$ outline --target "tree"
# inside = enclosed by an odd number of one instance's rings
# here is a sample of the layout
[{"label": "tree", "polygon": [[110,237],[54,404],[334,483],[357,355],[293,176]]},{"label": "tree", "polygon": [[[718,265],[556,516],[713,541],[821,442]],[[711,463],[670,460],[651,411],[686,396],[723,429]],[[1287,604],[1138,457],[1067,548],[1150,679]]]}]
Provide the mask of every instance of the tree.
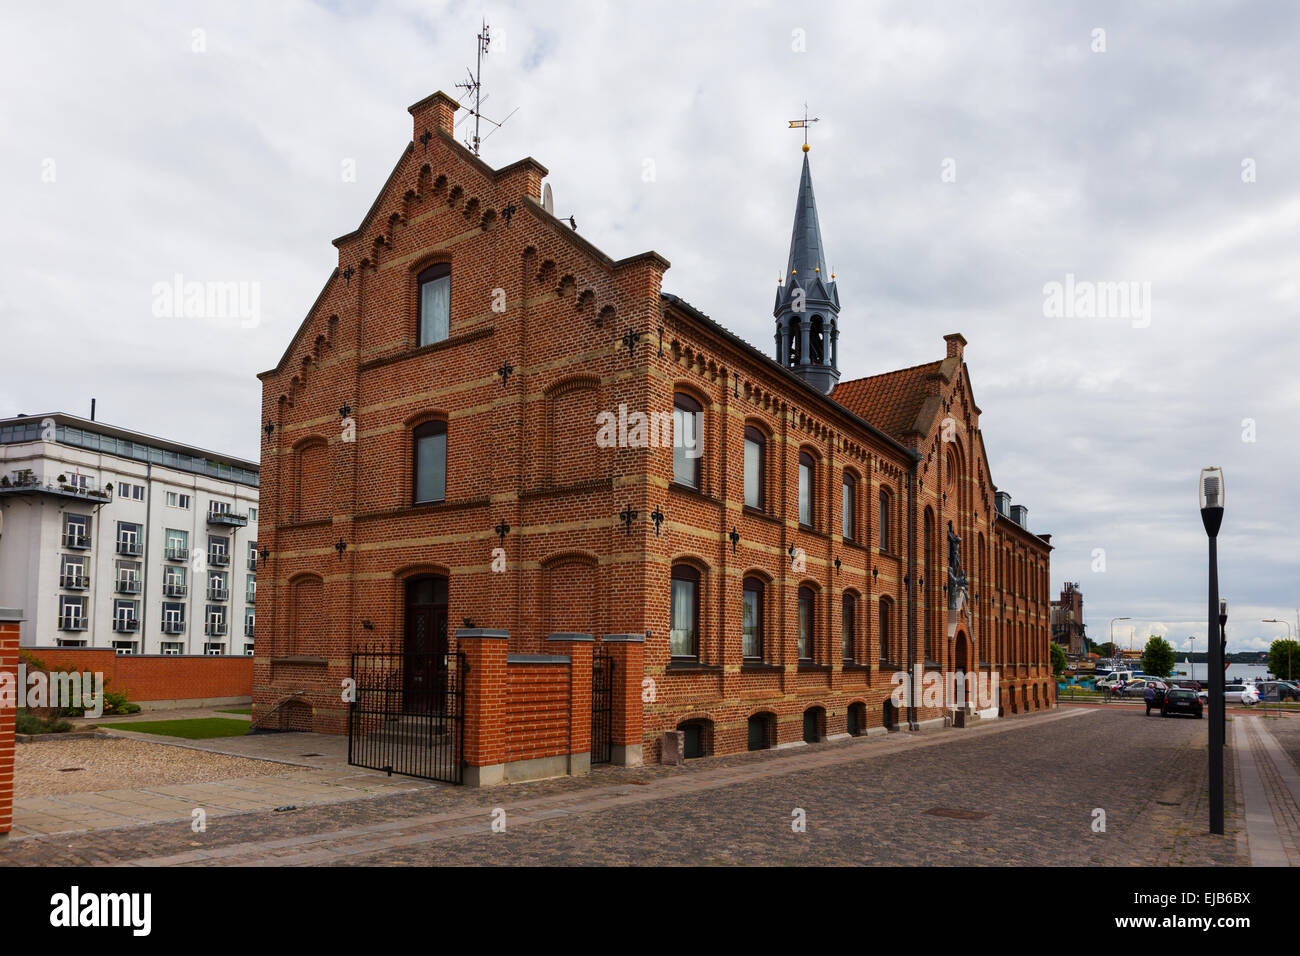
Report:
[{"label": "tree", "polygon": [[1166,677],[1172,672],[1175,661],[1175,653],[1173,647],[1161,637],[1152,635],[1145,647],[1142,660],[1144,672],[1153,676],[1161,678]]},{"label": "tree", "polygon": [[1057,679],[1061,678],[1067,666],[1067,657],[1063,647],[1053,641],[1050,645],[1051,662],[1053,674]]},{"label": "tree", "polygon": [[1097,652],[1104,658],[1109,658],[1114,657],[1116,650],[1116,646],[1114,643],[1107,641],[1097,646]]},{"label": "tree", "polygon": [[1280,639],[1275,641],[1270,645],[1269,654],[1269,668],[1272,674],[1281,679],[1293,680],[1293,675],[1300,675],[1300,642],[1286,639]]}]

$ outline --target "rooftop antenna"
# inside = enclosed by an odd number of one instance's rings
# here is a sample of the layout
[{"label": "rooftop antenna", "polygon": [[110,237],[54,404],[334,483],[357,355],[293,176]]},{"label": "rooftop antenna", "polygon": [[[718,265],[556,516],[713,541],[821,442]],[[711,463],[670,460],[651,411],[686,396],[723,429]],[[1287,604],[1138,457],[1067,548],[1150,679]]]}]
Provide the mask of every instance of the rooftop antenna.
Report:
[{"label": "rooftop antenna", "polygon": [[[481,32],[477,36],[477,56],[475,72],[471,73],[467,70],[468,77],[466,81],[459,82],[454,85],[473,97],[474,104],[472,108],[466,107],[470,115],[474,117],[474,135],[466,139],[465,144],[475,155],[479,155],[481,142],[502,126],[518,109],[513,110],[499,123],[481,114],[481,104],[488,98],[482,95],[481,73],[482,61],[489,48],[490,42],[490,28],[485,19],[482,22]],[[486,136],[480,138],[480,121],[486,121],[494,127]]]}]

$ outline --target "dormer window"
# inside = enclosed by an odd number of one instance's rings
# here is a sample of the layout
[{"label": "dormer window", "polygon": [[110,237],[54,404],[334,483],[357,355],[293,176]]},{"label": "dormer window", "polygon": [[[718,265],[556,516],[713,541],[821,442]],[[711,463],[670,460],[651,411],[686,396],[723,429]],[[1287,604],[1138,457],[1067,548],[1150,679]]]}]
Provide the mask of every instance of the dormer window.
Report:
[{"label": "dormer window", "polygon": [[446,340],[449,334],[450,270],[449,263],[438,263],[420,272],[417,278],[418,290],[417,324],[418,328],[418,347]]}]

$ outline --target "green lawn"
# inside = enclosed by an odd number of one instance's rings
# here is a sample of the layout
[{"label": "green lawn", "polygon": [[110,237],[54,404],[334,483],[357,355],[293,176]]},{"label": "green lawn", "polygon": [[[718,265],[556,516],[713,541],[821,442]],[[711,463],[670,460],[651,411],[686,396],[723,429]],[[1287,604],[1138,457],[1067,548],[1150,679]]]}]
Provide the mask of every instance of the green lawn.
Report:
[{"label": "green lawn", "polygon": [[251,715],[251,705],[250,707],[230,709],[223,709],[216,711],[219,713],[246,715]]},{"label": "green lawn", "polygon": [[250,724],[246,721],[223,718],[198,718],[174,720],[137,722],[128,721],[110,725],[116,728],[133,732],[171,736],[194,740],[201,739],[240,736],[248,734]]}]

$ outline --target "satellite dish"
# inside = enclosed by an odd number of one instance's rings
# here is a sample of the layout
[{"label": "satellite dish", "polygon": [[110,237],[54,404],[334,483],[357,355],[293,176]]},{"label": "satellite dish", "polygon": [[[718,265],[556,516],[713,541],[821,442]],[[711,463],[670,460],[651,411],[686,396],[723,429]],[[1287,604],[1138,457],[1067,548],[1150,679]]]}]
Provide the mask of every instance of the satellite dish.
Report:
[{"label": "satellite dish", "polygon": [[554,207],[552,190],[550,184],[546,183],[544,186],[542,201],[543,208],[549,214],[554,215]]}]

